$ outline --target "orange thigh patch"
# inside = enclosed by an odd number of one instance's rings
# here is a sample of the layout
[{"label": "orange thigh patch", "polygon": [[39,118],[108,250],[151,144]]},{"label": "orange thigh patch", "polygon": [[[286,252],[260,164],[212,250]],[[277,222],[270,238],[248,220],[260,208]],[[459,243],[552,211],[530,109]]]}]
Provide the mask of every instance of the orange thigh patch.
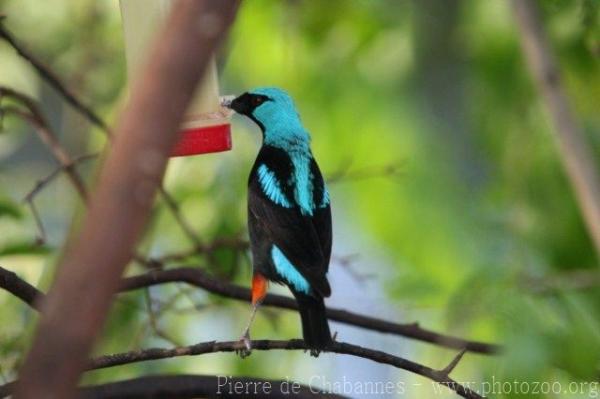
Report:
[{"label": "orange thigh patch", "polygon": [[257,304],[263,300],[267,292],[268,284],[268,280],[263,276],[261,274],[255,273],[252,280],[252,303]]}]

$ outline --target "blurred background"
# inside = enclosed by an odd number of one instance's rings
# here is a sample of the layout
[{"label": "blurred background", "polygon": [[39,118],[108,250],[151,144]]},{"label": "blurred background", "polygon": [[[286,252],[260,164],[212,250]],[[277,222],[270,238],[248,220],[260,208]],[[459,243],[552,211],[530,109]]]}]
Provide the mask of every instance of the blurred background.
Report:
[{"label": "blurred background", "polygon": [[[564,391],[531,397],[595,397],[589,387],[566,392],[570,383],[593,383],[600,374],[600,277],[598,259],[558,153],[551,120],[531,78],[521,52],[518,29],[509,2],[470,0],[338,0],[325,2],[256,0],[244,1],[227,42],[218,55],[221,94],[238,94],[256,86],[277,85],[290,91],[313,138],[313,151],[329,181],[334,219],[334,246],[330,277],[334,291],[328,305],[400,322],[419,322],[423,327],[465,338],[504,344],[506,351],[500,356],[467,354],[453,374],[458,381],[481,383],[486,381],[561,382]],[[193,245],[160,201],[139,252],[165,259],[167,266],[194,266],[249,287],[252,270],[247,252],[240,247],[246,239],[246,179],[260,145],[260,129],[240,117],[233,117],[233,151],[171,160],[164,182],[204,244],[230,242],[209,254],[189,252]],[[111,125],[128,97],[122,26],[117,0],[0,0],[5,25]],[[40,229],[22,198],[57,165],[27,123],[7,116],[0,121],[0,264],[46,292],[60,252],[85,209],[68,180],[60,176],[34,198],[47,236],[44,244],[36,241]],[[250,309],[248,304],[227,300],[182,284],[167,284],[118,296],[96,354],[156,346],[168,347],[210,340],[239,339]],[[85,382],[95,383],[159,372],[198,373],[286,378],[317,386],[335,382],[404,381],[407,389],[389,397],[453,397],[449,390],[434,394],[428,379],[356,358],[325,354],[315,360],[300,352],[272,351],[255,353],[245,360],[226,353],[142,363],[86,373]],[[597,0],[547,0],[539,2],[546,30],[559,63],[566,94],[594,155],[600,160],[600,6]],[[34,96],[65,147],[73,157],[103,150],[106,136],[64,102],[4,41],[0,41],[0,84]],[[0,291],[0,380],[12,381],[31,338],[37,315],[9,294]],[[436,368],[444,367],[457,351],[332,323],[340,340],[384,350]],[[253,331],[253,338],[291,339],[300,335],[298,314],[273,308],[260,310]],[[97,160],[78,167],[91,184]],[[126,273],[139,274],[146,269],[134,262]],[[378,396],[351,390],[350,397]],[[513,392],[490,397],[523,397]]]}]

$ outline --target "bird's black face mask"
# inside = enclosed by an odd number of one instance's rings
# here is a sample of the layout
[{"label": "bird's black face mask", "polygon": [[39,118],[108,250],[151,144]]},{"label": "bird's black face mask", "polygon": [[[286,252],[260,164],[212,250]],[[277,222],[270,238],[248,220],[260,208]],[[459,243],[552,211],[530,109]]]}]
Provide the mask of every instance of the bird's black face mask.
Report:
[{"label": "bird's black face mask", "polygon": [[266,101],[269,101],[269,97],[259,94],[253,94],[247,92],[232,100],[228,107],[240,114],[252,117],[252,114],[255,109]]}]

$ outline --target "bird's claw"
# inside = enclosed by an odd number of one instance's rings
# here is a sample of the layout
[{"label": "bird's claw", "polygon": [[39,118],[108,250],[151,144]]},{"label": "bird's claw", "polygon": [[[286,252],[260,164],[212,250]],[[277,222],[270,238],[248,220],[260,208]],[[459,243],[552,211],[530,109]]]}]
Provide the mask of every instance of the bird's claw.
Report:
[{"label": "bird's claw", "polygon": [[317,356],[318,358],[322,350],[321,349],[307,348],[303,350],[303,353],[307,353],[307,351],[310,355],[311,356],[316,358]]},{"label": "bird's claw", "polygon": [[241,339],[241,343],[242,341],[244,345],[247,350],[250,351],[252,350],[252,344],[250,338],[248,334],[245,334]]},{"label": "bird's claw", "polygon": [[338,342],[337,339],[338,333],[336,330],[331,337],[331,343],[327,346],[323,348],[319,349],[312,348],[308,348],[304,350],[304,353],[308,352],[312,357],[319,357],[320,353],[323,352],[327,352],[327,351],[330,347],[332,345]]},{"label": "bird's claw", "polygon": [[245,348],[239,348],[241,349],[236,349],[236,354],[240,356],[240,358],[244,359],[249,356],[251,355],[251,351]]},{"label": "bird's claw", "polygon": [[251,355],[252,350],[252,346],[249,334],[246,332],[240,339],[239,343],[244,346],[235,351],[242,359],[247,357]]}]

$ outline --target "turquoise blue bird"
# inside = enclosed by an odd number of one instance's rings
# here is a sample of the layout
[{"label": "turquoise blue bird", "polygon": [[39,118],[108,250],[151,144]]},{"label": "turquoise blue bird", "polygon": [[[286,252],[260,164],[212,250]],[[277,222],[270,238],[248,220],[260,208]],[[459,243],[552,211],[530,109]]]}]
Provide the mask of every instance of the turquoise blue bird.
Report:
[{"label": "turquoise blue bird", "polygon": [[278,88],[257,88],[239,96],[230,102],[229,107],[254,121],[262,131],[263,142],[249,177],[248,186],[248,224],[253,264],[252,295],[253,311],[242,339],[249,351],[251,347],[249,330],[256,311],[266,294],[269,281],[287,285],[298,303],[304,341],[314,356],[331,344],[332,338],[327,320],[324,298],[330,296],[331,290],[327,277],[332,245],[332,228],[330,199],[326,185],[310,147],[311,137],[303,125],[292,98],[284,91]]}]

